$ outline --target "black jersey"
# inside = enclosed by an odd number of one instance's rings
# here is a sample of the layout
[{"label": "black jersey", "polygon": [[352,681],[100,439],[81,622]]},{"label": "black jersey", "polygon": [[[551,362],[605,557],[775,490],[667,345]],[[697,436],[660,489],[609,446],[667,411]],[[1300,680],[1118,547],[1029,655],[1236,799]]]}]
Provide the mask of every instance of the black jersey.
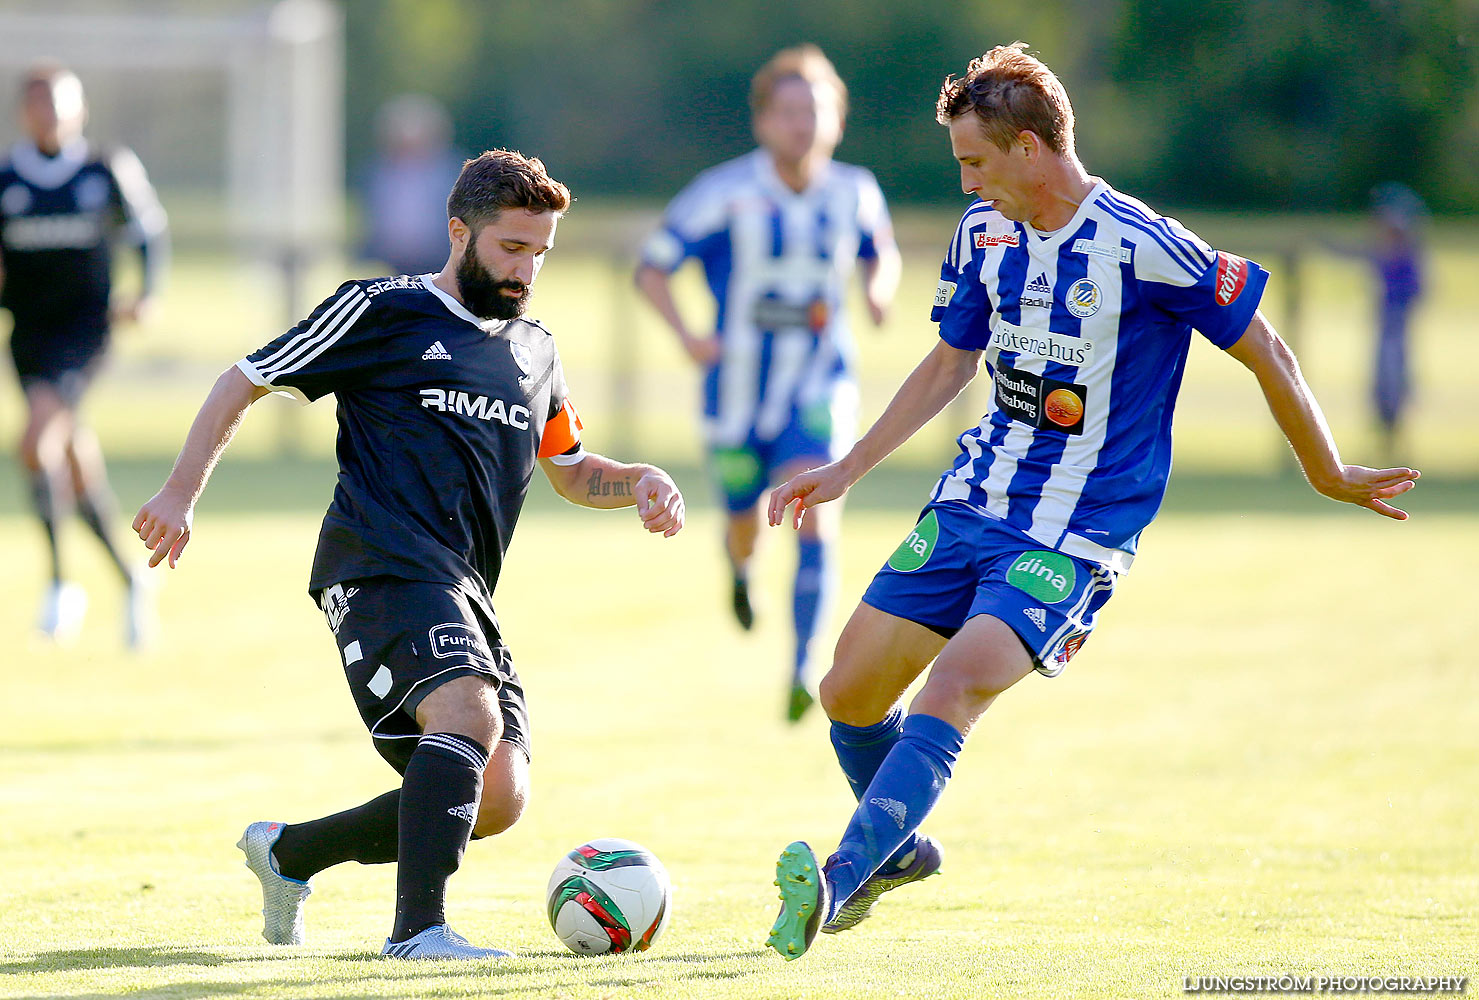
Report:
[{"label": "black jersey", "polygon": [[425,275],[347,282],[299,325],[237,364],[252,382],[308,402],[333,392],[337,399],[339,479],[324,521],[310,579],[310,594],[347,579],[380,575],[457,585],[493,614],[491,597],[539,455],[568,463],[582,456],[575,416],[553,336],[534,320],[480,321]]},{"label": "black jersey", "polygon": [[[126,148],[100,152],[79,138],[53,157],[44,156],[31,141],[17,142],[0,165],[0,259],[4,272],[0,303],[12,312],[17,332],[35,328],[62,330],[106,322],[111,288],[111,244],[121,236],[145,248],[164,237],[165,215],[137,157]],[[162,251],[146,254],[146,268],[159,266]],[[152,287],[152,274],[146,274],[146,288]]]}]

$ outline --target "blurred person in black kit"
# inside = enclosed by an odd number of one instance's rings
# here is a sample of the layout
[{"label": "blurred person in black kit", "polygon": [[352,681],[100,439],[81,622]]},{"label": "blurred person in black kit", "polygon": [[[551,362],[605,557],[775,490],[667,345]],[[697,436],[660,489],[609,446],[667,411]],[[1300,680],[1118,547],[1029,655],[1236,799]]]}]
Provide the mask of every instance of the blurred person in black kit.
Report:
[{"label": "blurred person in black kit", "polygon": [[[153,629],[145,577],[124,561],[111,524],[117,511],[97,438],[78,416],[81,399],[104,361],[114,320],[138,321],[156,292],[168,253],[165,214],[138,158],[128,148],[95,146],[82,136],[87,114],[82,85],[75,73],[58,64],[45,62],[29,68],[21,80],[19,116],[24,136],[0,158],[0,304],[12,314],[11,353],[26,401],[27,415],[19,452],[50,547],[51,575],[39,621],[40,632],[55,640],[68,641],[79,632],[88,602],[82,587],[64,576],[59,535],[63,524],[74,510],[101,540],[127,587],[126,640],[136,648]],[[142,259],[142,284],[135,297],[114,300],[111,275],[113,243],[121,241],[137,245]]]}]

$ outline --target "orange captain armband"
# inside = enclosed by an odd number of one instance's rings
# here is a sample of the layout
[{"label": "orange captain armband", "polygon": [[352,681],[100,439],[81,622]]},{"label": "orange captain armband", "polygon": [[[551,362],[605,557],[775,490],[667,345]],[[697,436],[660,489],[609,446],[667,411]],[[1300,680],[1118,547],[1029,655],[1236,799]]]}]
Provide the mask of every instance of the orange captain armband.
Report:
[{"label": "orange captain armband", "polygon": [[566,452],[580,444],[580,432],[583,426],[578,413],[572,402],[567,398],[562,404],[558,412],[547,421],[537,454],[539,458],[552,458]]}]

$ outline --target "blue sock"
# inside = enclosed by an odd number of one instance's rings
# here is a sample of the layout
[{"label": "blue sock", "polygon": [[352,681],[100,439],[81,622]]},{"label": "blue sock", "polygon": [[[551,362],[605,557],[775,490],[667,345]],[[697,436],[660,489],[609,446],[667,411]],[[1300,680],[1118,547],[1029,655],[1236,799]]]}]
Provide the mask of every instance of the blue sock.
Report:
[{"label": "blue sock", "polygon": [[[857,727],[836,721],[831,721],[831,739],[839,764],[851,787],[856,799],[861,800],[865,791],[885,758],[901,736],[904,715],[901,707],[895,706],[883,720],[870,726]],[[914,850],[918,840],[912,833],[885,863],[891,865]]]},{"label": "blue sock", "polygon": [[888,754],[862,796],[833,859],[827,866],[827,876],[833,887],[833,913],[875,871],[908,840],[937,801],[950,776],[964,740],[960,732],[940,718],[922,714],[911,714],[903,721],[901,737]]},{"label": "blue sock", "polygon": [[830,587],[830,545],[816,538],[801,538],[799,542],[798,560],[793,593],[793,622],[796,640],[793,683],[805,683],[811,643],[821,623]]}]

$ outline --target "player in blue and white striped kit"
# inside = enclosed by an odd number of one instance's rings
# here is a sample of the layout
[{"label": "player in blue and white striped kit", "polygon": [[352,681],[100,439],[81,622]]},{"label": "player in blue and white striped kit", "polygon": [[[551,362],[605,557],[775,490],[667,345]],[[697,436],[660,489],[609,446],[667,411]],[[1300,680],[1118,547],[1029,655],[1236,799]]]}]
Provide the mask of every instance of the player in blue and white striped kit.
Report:
[{"label": "player in blue and white striped kit", "polygon": [[[948,127],[964,190],[978,199],[965,213],[947,251],[932,316],[941,338],[867,434],[839,461],[793,478],[770,497],[770,523],[838,497],[952,399],[975,374],[983,355],[994,382],[993,400],[980,424],[959,436],[961,454],[937,484],[917,525],[873,581],[842,635],[821,695],[840,764],[860,802],[836,850],[822,867],[804,841],[790,844],[777,863],[782,905],[768,943],[788,960],[805,953],[818,929],[836,933],[856,925],[884,892],[937,873],[941,847],[916,831],[947,783],[967,733],[996,697],[1031,672],[1057,675],[1085,641],[1161,502],[1170,466],[1171,418],[1194,329],[1250,369],[1315,490],[1399,520],[1407,515],[1386,502],[1412,488],[1419,473],[1407,468],[1377,470],[1345,464],[1292,354],[1257,309],[1268,275],[1257,264],[1211,248],[1184,228],[1087,174],[1074,153],[1072,108],[1057,77],[1018,43],[991,50],[942,87],[936,117]],[[901,695],[927,667],[929,674],[905,716]]]},{"label": "player in blue and white striped kit", "polygon": [[[703,172],[670,203],[661,226],[645,244],[636,282],[680,338],[686,352],[704,369],[703,412],[708,457],[727,509],[726,548],[733,573],[733,608],[742,628],[753,624],[747,573],[759,528],[760,500],[767,487],[802,470],[837,458],[854,442],[857,394],[852,371],[854,350],[844,307],[848,282],[861,261],[866,301],[874,323],[881,323],[898,281],[899,259],[883,194],[870,171],[830,159],[842,133],[848,95],[831,62],[813,45],[782,50],[754,76],[750,100],[760,148]],[[835,513],[802,528],[793,600],[795,653],[786,715],[795,722],[812,703],[807,669],[812,640],[820,628],[834,566]],[[696,335],[674,304],[668,285],[670,275],[689,257],[700,261],[717,307],[713,336]]]}]

